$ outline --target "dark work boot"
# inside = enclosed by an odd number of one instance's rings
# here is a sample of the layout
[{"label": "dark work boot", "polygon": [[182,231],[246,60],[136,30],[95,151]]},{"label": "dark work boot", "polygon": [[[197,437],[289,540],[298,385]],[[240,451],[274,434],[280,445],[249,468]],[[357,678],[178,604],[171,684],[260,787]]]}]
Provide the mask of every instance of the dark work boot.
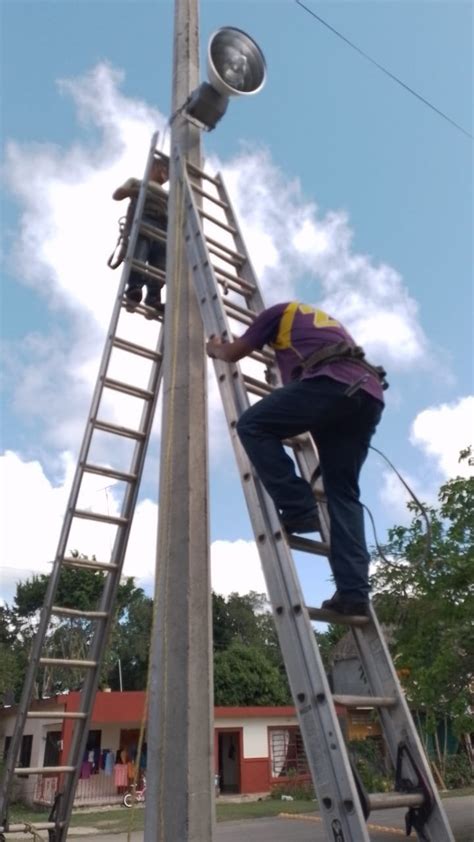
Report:
[{"label": "dark work boot", "polygon": [[328,599],[323,601],[320,608],[344,615],[368,616],[369,612],[369,601],[355,600],[346,598],[337,591],[330,599]]},{"label": "dark work boot", "polygon": [[282,522],[285,529],[288,533],[295,533],[302,534],[314,532],[320,532],[320,525],[318,511],[316,507],[310,510],[309,511],[291,519],[282,518]]},{"label": "dark work boot", "polygon": [[144,305],[154,310],[156,313],[164,315],[165,305],[161,301],[160,295],[160,291],[152,289],[148,291],[144,301]]},{"label": "dark work boot", "polygon": [[142,291],[140,287],[131,287],[133,288],[126,289],[124,294],[126,305],[126,309],[133,312],[140,303],[142,299]]}]

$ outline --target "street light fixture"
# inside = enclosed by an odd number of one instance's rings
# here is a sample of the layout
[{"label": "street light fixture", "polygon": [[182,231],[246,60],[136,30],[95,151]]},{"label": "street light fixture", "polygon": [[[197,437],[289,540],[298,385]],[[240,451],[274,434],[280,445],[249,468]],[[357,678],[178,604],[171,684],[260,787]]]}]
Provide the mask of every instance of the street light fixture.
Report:
[{"label": "street light fixture", "polygon": [[266,63],[262,52],[254,40],[242,30],[231,27],[225,27],[216,31],[211,37],[208,44],[207,65],[209,82],[203,82],[188,98],[185,109],[187,114],[199,122],[209,130],[213,129],[224,114],[231,96],[246,96],[255,94],[262,89],[266,79]]}]

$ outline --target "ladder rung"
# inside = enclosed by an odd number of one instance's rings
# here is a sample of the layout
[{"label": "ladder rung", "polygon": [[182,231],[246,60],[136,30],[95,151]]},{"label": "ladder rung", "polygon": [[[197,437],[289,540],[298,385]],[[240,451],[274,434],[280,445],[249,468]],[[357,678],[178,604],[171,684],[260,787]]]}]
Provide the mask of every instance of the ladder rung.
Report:
[{"label": "ladder rung", "polygon": [[59,616],[74,617],[88,619],[104,619],[109,616],[108,612],[102,611],[92,611],[68,608],[59,606],[53,606],[51,610],[52,614]]},{"label": "ladder rung", "polygon": [[73,719],[82,720],[87,718],[87,714],[84,712],[68,712],[59,710],[57,711],[27,711],[27,718],[32,719]]},{"label": "ladder rung", "polygon": [[294,534],[292,534],[287,536],[288,543],[292,549],[324,556],[328,557],[330,550],[329,544],[323,542],[301,537]]},{"label": "ladder rung", "polygon": [[232,281],[240,286],[244,290],[249,293],[255,292],[256,286],[252,283],[239,276],[226,271],[219,267],[217,267],[212,263],[212,267],[216,275],[216,278],[219,283],[223,283],[220,279],[219,275],[225,280]]},{"label": "ladder rung", "polygon": [[[255,350],[251,352],[248,356],[267,366],[272,365],[275,361],[274,356],[267,352]],[[233,339],[237,338],[236,336],[232,336]]]},{"label": "ladder rung", "polygon": [[125,339],[115,336],[112,341],[113,346],[119,349],[124,350],[142,357],[155,361],[160,360],[162,355],[154,350],[129,341]]},{"label": "ladder rung", "polygon": [[14,773],[18,775],[23,775],[36,774],[45,775],[61,773],[72,773],[76,770],[74,766],[48,766],[44,767],[19,767],[14,769]]},{"label": "ladder rung", "polygon": [[128,524],[128,519],[120,516],[114,516],[78,509],[74,509],[74,516],[83,519],[107,523],[118,526],[122,526]]},{"label": "ladder rung", "polygon": [[52,822],[40,822],[32,824],[28,822],[23,824],[17,823],[8,825],[8,829],[0,826],[0,834],[13,833],[26,833],[31,834],[31,830],[35,830],[38,831],[64,827],[64,822],[60,822],[56,823]]},{"label": "ladder rung", "polygon": [[205,238],[207,244],[213,246],[223,252],[227,254],[236,259],[239,259],[242,264],[247,259],[247,257],[234,249],[221,243],[221,242],[208,235]]},{"label": "ladder rung", "polygon": [[234,302],[228,301],[224,301],[223,306],[226,313],[229,317],[241,323],[249,326],[254,322],[256,315],[247,309],[235,304]]},{"label": "ladder rung", "polygon": [[145,437],[145,433],[108,422],[99,420],[96,420],[94,424],[95,428],[102,431],[109,432],[113,434],[138,440],[143,440]]},{"label": "ladder rung", "polygon": [[134,259],[133,258],[130,262],[131,269],[138,272],[144,276],[151,277],[163,285],[165,282],[166,275],[163,271],[149,265],[141,261]]},{"label": "ladder rung", "polygon": [[307,608],[311,620],[334,624],[338,624],[352,626],[364,626],[369,624],[370,618],[366,616],[359,616],[345,615],[325,609],[311,607]]},{"label": "ladder rung", "polygon": [[247,387],[248,391],[254,394],[261,395],[268,395],[273,391],[273,387],[263,381],[261,381],[247,375],[243,375],[244,382]]},{"label": "ladder rung", "polygon": [[141,234],[147,235],[153,239],[159,241],[166,243],[167,238],[165,230],[157,226],[154,226],[141,220],[139,225],[139,229]]},{"label": "ladder rung", "polygon": [[246,295],[247,291],[239,282],[235,281],[229,273],[229,277],[223,278],[216,277],[217,283],[223,287],[223,295],[225,296],[229,290],[231,290],[241,295],[241,296]]},{"label": "ladder rung", "polygon": [[121,481],[134,483],[138,478],[136,474],[121,471],[104,466],[95,465],[91,463],[83,463],[82,467],[84,472],[101,475],[105,477],[114,478]]},{"label": "ladder rung", "polygon": [[147,320],[150,320],[162,322],[163,320],[164,313],[160,311],[160,312],[153,307],[151,307],[142,303],[130,310],[130,306],[128,300],[125,298],[123,302],[123,305],[128,312],[132,312],[135,314],[144,315]]},{"label": "ladder rung", "polygon": [[213,195],[206,191],[198,185],[193,183],[193,192],[198,194],[204,198],[210,201],[223,209],[227,210],[229,207],[229,203],[225,202]]},{"label": "ladder rung", "polygon": [[393,792],[391,793],[374,793],[367,796],[369,804],[370,810],[377,810],[401,807],[420,806],[425,803],[425,798],[423,794],[419,793],[403,793]]},{"label": "ladder rung", "polygon": [[153,392],[147,389],[143,389],[111,378],[105,377],[102,385],[106,387],[125,394],[145,400],[152,400],[154,396]]},{"label": "ladder rung", "polygon": [[235,267],[240,267],[245,262],[246,258],[242,256],[238,259],[231,256],[218,251],[214,248],[212,246],[208,246],[209,253],[214,255],[220,259],[226,262]]},{"label": "ladder rung", "polygon": [[43,657],[39,659],[40,664],[54,666],[64,666],[74,668],[83,668],[88,669],[96,667],[98,662],[90,660],[71,659]]},{"label": "ladder rung", "polygon": [[348,708],[386,707],[386,708],[395,706],[397,704],[397,700],[393,697],[371,696],[363,696],[347,695],[333,694],[333,701]]},{"label": "ladder rung", "polygon": [[[233,235],[238,234],[238,230],[235,227],[223,222],[216,217],[213,216],[200,208],[198,210],[201,217],[205,219],[218,226],[227,232]],[[216,243],[217,242],[207,237],[205,238],[210,242]],[[221,247],[219,243],[216,244]]]},{"label": "ladder rung", "polygon": [[[187,162],[186,163],[187,172],[197,176],[198,178],[206,180],[210,182],[216,186],[219,186],[219,181],[208,174],[194,164]],[[195,186],[193,182],[191,182],[193,189]]]},{"label": "ladder rung", "polygon": [[69,567],[84,568],[92,570],[104,571],[105,572],[118,570],[119,566],[113,563],[96,561],[89,559],[83,559],[71,557],[64,557],[62,561],[64,565]]}]

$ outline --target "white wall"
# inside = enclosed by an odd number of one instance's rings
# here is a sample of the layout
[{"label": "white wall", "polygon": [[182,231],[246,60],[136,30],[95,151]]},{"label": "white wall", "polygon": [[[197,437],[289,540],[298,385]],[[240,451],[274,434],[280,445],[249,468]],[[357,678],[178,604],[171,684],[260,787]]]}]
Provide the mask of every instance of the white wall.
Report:
[{"label": "white wall", "polygon": [[215,719],[215,728],[230,729],[238,729],[243,728],[243,756],[245,759],[267,757],[269,752],[268,737],[268,727],[278,727],[292,725],[297,725],[297,720],[296,715],[286,717],[248,718],[242,717]]}]

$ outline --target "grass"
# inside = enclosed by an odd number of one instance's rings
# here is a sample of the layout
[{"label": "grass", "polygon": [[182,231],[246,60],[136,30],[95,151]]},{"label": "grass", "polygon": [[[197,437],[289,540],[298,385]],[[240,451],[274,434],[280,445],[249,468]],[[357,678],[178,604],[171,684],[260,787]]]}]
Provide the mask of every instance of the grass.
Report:
[{"label": "grass", "polygon": [[[71,817],[70,827],[91,827],[100,832],[117,833],[144,829],[144,810],[142,805],[138,805],[134,808],[128,809],[121,807],[116,807],[91,811],[87,810],[76,810]],[[316,807],[315,802],[307,801],[284,802],[270,799],[252,802],[216,804],[217,822],[277,816],[280,812],[291,813],[315,812]],[[48,812],[41,810],[36,811],[16,804],[11,811],[10,819],[11,823],[27,822],[33,824],[48,821]]]},{"label": "grass", "polygon": [[[73,834],[73,827],[88,827],[93,828],[99,833],[122,833],[134,830],[142,830],[144,826],[144,813],[143,805],[138,805],[134,808],[128,809],[121,807],[104,808],[92,811],[81,809],[77,810],[72,814],[70,826]],[[281,813],[294,814],[311,813],[317,809],[317,805],[314,801],[302,800],[296,800],[291,802],[269,799],[259,801],[250,801],[231,803],[216,803],[217,822],[254,819],[277,816]],[[10,822],[29,822],[33,824],[48,821],[48,811],[40,810],[36,811],[19,805],[13,805],[10,817]],[[474,787],[444,792],[441,797],[460,797],[474,794]]]}]

